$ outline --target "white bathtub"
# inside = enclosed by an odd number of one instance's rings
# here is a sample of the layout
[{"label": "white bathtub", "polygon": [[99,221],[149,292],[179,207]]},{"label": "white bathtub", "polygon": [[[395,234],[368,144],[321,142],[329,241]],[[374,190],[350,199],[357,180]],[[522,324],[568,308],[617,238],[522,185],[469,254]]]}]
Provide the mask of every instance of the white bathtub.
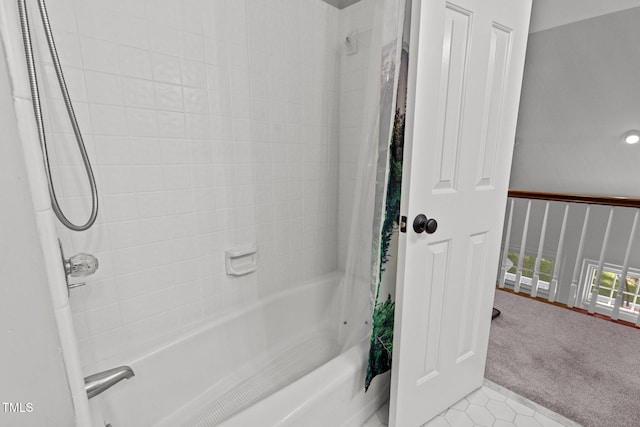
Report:
[{"label": "white bathtub", "polygon": [[368,343],[363,341],[342,354],[337,340],[339,323],[339,275],[330,275],[287,291],[196,330],[172,343],[128,363],[137,375],[131,379],[120,383],[90,402],[100,422],[109,423],[114,427],[162,427],[189,426],[198,427],[220,425],[228,427],[306,426],[359,426],[388,398],[388,374],[376,380],[365,396],[363,386]]}]

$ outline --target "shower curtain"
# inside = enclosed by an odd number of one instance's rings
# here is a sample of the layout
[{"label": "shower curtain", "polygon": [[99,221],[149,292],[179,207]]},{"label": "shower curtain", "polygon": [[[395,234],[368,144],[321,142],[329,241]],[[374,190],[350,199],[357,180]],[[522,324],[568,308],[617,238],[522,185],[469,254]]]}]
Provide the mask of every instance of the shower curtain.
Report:
[{"label": "shower curtain", "polygon": [[[375,8],[365,105],[361,149],[352,217],[344,283],[348,284],[345,290],[345,300],[343,306],[343,328],[340,332],[343,347],[347,348],[368,335],[370,342],[368,367],[364,381],[366,391],[374,377],[391,369],[396,261],[396,253],[402,169],[402,148],[403,144],[407,51],[403,51],[403,38],[408,39],[405,23],[405,0],[383,0],[376,2]],[[400,75],[404,75],[404,82],[400,82]]]},{"label": "shower curtain", "polygon": [[378,258],[376,280],[372,282],[371,290],[373,301],[372,325],[367,373],[365,380],[366,391],[374,377],[391,369],[395,300],[395,283],[397,268],[397,263],[390,263],[396,255],[399,235],[399,227],[405,121],[408,51],[403,44],[399,58],[394,52],[390,52],[395,60],[400,59],[399,72],[394,80],[397,84],[393,112],[393,122],[389,137],[379,140],[379,151],[387,156],[379,156],[378,169],[385,171],[383,187],[376,191],[376,205],[382,209],[379,222],[374,223],[374,241],[378,250],[371,255]]}]

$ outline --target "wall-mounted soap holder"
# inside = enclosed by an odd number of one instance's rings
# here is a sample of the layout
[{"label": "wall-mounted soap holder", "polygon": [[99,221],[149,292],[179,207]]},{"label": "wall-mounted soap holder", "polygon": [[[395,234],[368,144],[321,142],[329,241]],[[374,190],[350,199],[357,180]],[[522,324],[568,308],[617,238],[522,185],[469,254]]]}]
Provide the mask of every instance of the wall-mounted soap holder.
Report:
[{"label": "wall-mounted soap holder", "polygon": [[257,246],[252,246],[254,247],[232,249],[225,251],[225,262],[227,275],[238,276],[242,276],[256,271],[257,267]]}]

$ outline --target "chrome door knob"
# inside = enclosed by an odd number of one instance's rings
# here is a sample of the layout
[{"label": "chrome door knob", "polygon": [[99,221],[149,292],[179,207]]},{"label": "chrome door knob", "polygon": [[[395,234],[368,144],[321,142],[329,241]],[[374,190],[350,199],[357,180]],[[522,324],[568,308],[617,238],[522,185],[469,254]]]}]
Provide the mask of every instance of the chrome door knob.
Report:
[{"label": "chrome door knob", "polygon": [[85,277],[95,273],[99,266],[98,259],[93,255],[85,253],[80,253],[73,256],[68,259],[64,260],[64,266],[66,274],[71,277]]},{"label": "chrome door knob", "polygon": [[437,230],[438,224],[436,220],[432,218],[427,218],[427,216],[423,214],[418,214],[414,220],[413,224],[413,228],[416,233],[420,233],[425,232],[428,234],[433,234]]}]

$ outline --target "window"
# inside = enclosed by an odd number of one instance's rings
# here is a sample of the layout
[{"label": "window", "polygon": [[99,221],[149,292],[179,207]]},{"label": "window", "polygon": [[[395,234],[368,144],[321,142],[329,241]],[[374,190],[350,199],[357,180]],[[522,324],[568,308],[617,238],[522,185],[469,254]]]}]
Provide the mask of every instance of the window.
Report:
[{"label": "window", "polygon": [[[620,285],[622,267],[617,265],[606,264],[603,268],[597,300],[597,306],[608,312],[613,309]],[[640,313],[640,300],[639,296],[640,284],[640,270],[630,268],[627,274],[626,280],[623,286],[621,312],[621,317],[624,318],[624,312],[630,315]],[[585,260],[586,273],[583,282],[583,302],[585,306],[590,304],[592,293],[595,287],[597,272],[597,262],[589,260]]]},{"label": "window", "polygon": [[[553,268],[553,261],[554,260],[542,257],[540,261],[538,288],[540,290],[548,290],[551,279]],[[535,264],[536,256],[525,255],[523,261],[521,286],[527,287],[531,286]],[[515,281],[519,259],[519,254],[512,252],[508,252],[508,259],[512,265],[507,271],[506,278],[508,282],[514,283]]]}]

